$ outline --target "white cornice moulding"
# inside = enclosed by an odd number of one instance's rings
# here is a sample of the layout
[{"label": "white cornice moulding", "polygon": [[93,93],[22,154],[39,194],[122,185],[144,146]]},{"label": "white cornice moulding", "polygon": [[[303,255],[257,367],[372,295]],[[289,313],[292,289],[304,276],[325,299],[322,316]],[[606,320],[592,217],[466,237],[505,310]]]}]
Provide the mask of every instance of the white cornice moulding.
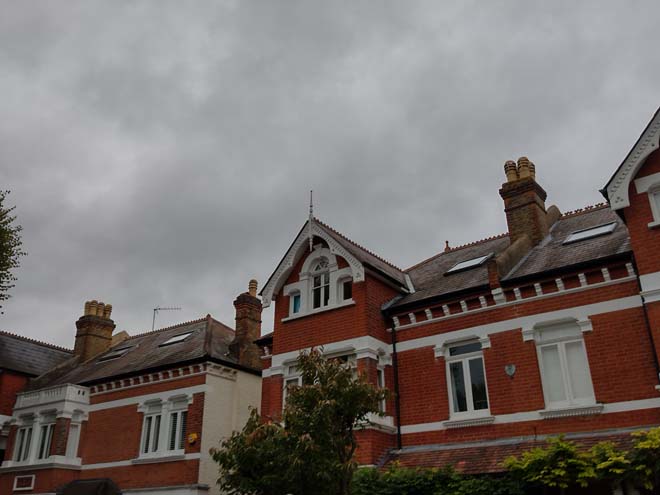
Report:
[{"label": "white cornice moulding", "polygon": [[656,185],[660,185],[660,172],[646,176],[642,177],[635,180],[635,186],[638,193],[643,193],[648,192],[649,189]]}]

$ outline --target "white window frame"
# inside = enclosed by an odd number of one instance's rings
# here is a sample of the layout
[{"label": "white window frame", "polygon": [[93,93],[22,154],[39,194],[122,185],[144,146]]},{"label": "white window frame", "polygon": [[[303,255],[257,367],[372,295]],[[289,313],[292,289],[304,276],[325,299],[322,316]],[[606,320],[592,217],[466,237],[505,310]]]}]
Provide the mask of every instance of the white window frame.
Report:
[{"label": "white window frame", "polygon": [[[449,404],[450,419],[455,420],[488,417],[490,416],[490,402],[484,357],[483,354],[483,347],[479,341],[469,340],[467,341],[455,342],[447,346],[445,350],[445,355],[446,375]],[[474,403],[472,395],[472,384],[469,367],[469,362],[476,359],[481,359],[483,371],[486,396],[487,406],[485,409],[474,409]],[[461,362],[462,364],[467,406],[467,411],[455,411],[454,407],[453,392],[453,387],[451,375],[451,364]],[[456,347],[474,343],[479,343],[481,347],[478,351],[462,354],[454,356],[450,356],[450,349]]]},{"label": "white window frame", "polygon": [[19,463],[25,463],[29,462],[32,449],[34,430],[34,424],[30,424],[19,427],[16,433],[14,444],[12,457],[14,462]]},{"label": "white window frame", "polygon": [[[329,267],[330,263],[328,259],[324,257],[319,257],[313,264],[325,262],[325,266],[319,269],[315,267],[310,274],[310,299],[312,310],[320,310],[329,306],[330,302],[330,269]],[[318,290],[319,296],[319,306],[315,306],[316,294]],[[317,280],[319,281],[319,285],[316,284]]]},{"label": "white window frame", "polygon": [[[337,280],[337,302],[344,304],[351,302],[353,302],[352,291],[353,280],[351,276],[343,276]],[[345,286],[346,282],[351,284],[351,297],[345,298]]]},{"label": "white window frame", "polygon": [[163,425],[162,410],[160,411],[144,415],[143,421],[141,442],[140,443],[140,455],[143,456],[155,455],[161,450],[162,430]]},{"label": "white window frame", "polygon": [[[289,297],[289,314],[281,320],[284,321],[355,304],[353,297],[343,300],[343,283],[349,280],[354,281],[353,271],[350,266],[339,268],[337,262],[337,258],[331,250],[318,244],[304,261],[300,271],[298,280],[283,287],[283,294]],[[320,307],[314,308],[314,277],[324,273],[328,274],[328,284],[323,284]],[[324,258],[328,261],[327,267],[322,270],[314,270],[319,261]],[[300,310],[294,314],[294,298],[298,293],[300,297]],[[325,289],[328,296],[327,304],[323,306]]]},{"label": "white window frame", "polygon": [[185,407],[170,411],[169,414],[167,443],[166,448],[170,453],[174,453],[179,452],[183,453],[185,449],[185,435],[188,421],[187,420],[188,412],[186,403]]},{"label": "white window frame", "polygon": [[[377,385],[379,389],[386,389],[386,381],[385,368],[382,366],[377,366]],[[386,400],[382,399],[379,403],[379,413],[387,413],[386,406]]]},{"label": "white window frame", "polygon": [[[192,397],[188,395],[176,395],[163,400],[148,401],[140,405],[138,410],[144,413],[138,460],[161,457],[184,455],[186,439],[185,434],[182,430],[182,413],[186,413],[185,428],[189,427],[187,419],[189,407],[192,402]],[[175,434],[175,449],[170,449],[171,439],[171,431],[175,414],[177,423]],[[156,417],[161,417],[158,432],[158,445],[154,448],[154,437]],[[148,418],[153,418],[150,423],[149,431],[147,431]],[[151,445],[146,446],[147,437]],[[146,453],[144,447],[148,447]]]},{"label": "white window frame", "polygon": [[[565,331],[561,333],[561,325],[555,328],[541,329],[537,331],[536,345],[538,362],[540,371],[545,404],[547,410],[596,405],[596,402],[586,346],[579,325],[575,322],[565,322]],[[573,394],[566,354],[566,345],[577,342],[581,344],[586,366],[586,375],[592,396],[583,398],[575,398]],[[547,377],[549,373],[544,368],[542,354],[542,348],[557,346],[561,369],[562,383],[566,399],[562,401],[551,401],[548,395]],[[572,332],[570,331],[573,324],[575,327]],[[558,334],[553,338],[552,332]]]},{"label": "white window frame", "polygon": [[36,459],[41,461],[50,457],[50,451],[55,428],[55,420],[53,419],[52,421],[44,422],[39,425],[39,437],[37,445],[37,452]]},{"label": "white window frame", "polygon": [[302,386],[302,373],[298,369],[298,367],[294,364],[287,366],[287,373],[283,376],[282,397],[282,408],[283,410],[286,404],[286,400],[288,393],[288,387],[291,385]]}]

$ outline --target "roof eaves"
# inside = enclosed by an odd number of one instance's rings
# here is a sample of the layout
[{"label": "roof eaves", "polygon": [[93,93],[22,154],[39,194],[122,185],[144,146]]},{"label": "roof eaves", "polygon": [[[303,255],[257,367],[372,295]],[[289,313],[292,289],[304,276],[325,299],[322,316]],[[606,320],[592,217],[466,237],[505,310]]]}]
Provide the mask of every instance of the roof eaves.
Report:
[{"label": "roof eaves", "polygon": [[0,334],[8,337],[23,341],[38,345],[71,354],[73,354],[73,350],[64,347],[34,339],[6,331],[0,330]]}]

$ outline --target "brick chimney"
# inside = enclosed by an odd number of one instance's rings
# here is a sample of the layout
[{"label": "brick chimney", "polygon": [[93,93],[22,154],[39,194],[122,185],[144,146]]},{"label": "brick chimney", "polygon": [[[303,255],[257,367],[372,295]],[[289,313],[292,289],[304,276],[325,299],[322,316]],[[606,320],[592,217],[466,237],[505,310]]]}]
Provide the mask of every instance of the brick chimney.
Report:
[{"label": "brick chimney", "polygon": [[103,352],[110,348],[112,341],[112,333],[115,327],[113,320],[110,317],[112,309],[112,305],[93,300],[85,302],[84,309],[84,315],[80,317],[76,323],[77,330],[74,351],[75,355],[80,356],[82,361],[86,361]]},{"label": "brick chimney", "polygon": [[253,342],[261,336],[261,323],[262,305],[260,299],[256,297],[257,291],[257,281],[253,279],[249,283],[249,291],[239,295],[234,302],[236,312],[235,323],[235,338],[230,347],[235,356],[237,357],[239,364],[259,370],[261,369],[260,350],[258,346]]},{"label": "brick chimney", "polygon": [[547,193],[535,180],[535,165],[526,157],[520,157],[517,162],[507,161],[504,166],[507,182],[503,184],[499,192],[504,201],[506,215],[510,240],[511,245],[526,234],[533,247],[546,237],[549,231],[549,227],[545,204]]}]

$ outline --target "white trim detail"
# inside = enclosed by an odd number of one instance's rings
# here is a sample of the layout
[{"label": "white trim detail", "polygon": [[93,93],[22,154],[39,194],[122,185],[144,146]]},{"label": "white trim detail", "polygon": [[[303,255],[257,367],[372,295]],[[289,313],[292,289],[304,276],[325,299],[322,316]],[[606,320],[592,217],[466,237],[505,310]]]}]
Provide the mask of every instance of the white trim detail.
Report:
[{"label": "white trim detail", "polygon": [[[128,460],[110,462],[81,465],[81,470],[102,469],[120,467],[131,466],[135,464],[133,459]],[[200,453],[189,453],[182,456],[176,456],[179,458],[171,460],[193,460],[202,458]],[[155,460],[154,462],[163,462],[161,461]]]},{"label": "white trim detail", "polygon": [[320,226],[315,222],[311,222],[311,226],[306,224],[265,286],[262,291],[262,304],[264,308],[269,307],[272,301],[285,282],[296,262],[309,247],[308,243],[310,234],[321,238],[328,244],[330,252],[343,258],[349,264],[354,282],[362,282],[365,278],[365,274],[363,265]]},{"label": "white trim detail", "polygon": [[467,427],[480,426],[492,424],[495,420],[495,416],[486,416],[479,418],[462,419],[445,421],[441,424],[443,424],[444,428],[449,429],[462,428]]},{"label": "white trim detail", "polygon": [[618,210],[630,205],[629,195],[628,193],[630,183],[648,156],[659,147],[660,127],[660,111],[654,115],[654,116],[627,157],[618,169],[606,187],[611,209]]},{"label": "white trim detail", "polygon": [[138,405],[145,402],[154,401],[168,401],[184,395],[188,395],[192,396],[193,394],[207,392],[207,384],[202,384],[184,388],[178,388],[160,392],[136,396],[93,404],[89,406],[88,411],[91,412],[119,407],[135,404]]},{"label": "white trim detail", "polygon": [[641,194],[641,193],[648,192],[652,188],[658,184],[660,184],[660,172],[638,178],[634,181],[637,192]]},{"label": "white trim detail", "polygon": [[[21,491],[30,491],[34,489],[36,475],[32,474],[30,475],[17,475],[14,477],[13,490],[14,492]],[[25,487],[18,487],[18,483],[19,479],[23,479],[25,478],[30,478],[30,485]]]},{"label": "white trim detail", "polygon": [[[602,407],[601,414],[608,414],[633,411],[647,409],[660,408],[660,398],[655,398],[651,399],[645,399],[604,404],[598,404],[592,408]],[[542,413],[548,414],[550,410],[543,410],[539,411],[532,411],[500,415],[495,415],[493,424],[515,423],[519,422],[536,421],[544,419]],[[420,433],[447,429],[446,421],[401,425],[401,434]],[[598,414],[594,411],[593,414]]]},{"label": "white trim detail", "polygon": [[603,404],[595,404],[597,405],[569,407],[560,409],[550,409],[539,411],[539,413],[543,419],[549,419],[569,417],[590,415],[594,415],[602,413],[604,407]]},{"label": "white trim detail", "polygon": [[[559,310],[500,321],[483,325],[477,325],[450,332],[412,339],[399,341],[397,345],[397,352],[402,352],[428,346],[441,347],[451,340],[455,341],[473,337],[482,338],[492,334],[522,328],[524,332],[527,329],[533,329],[536,324],[569,319],[580,321],[588,320],[590,316],[643,306],[641,296],[635,295],[622,298],[609,300],[586,305],[567,308]],[[417,325],[423,325],[428,322],[418,322]]]},{"label": "white trim detail", "polygon": [[660,301],[660,271],[648,274],[642,275],[639,278],[642,290],[640,293],[643,299],[646,304]]}]

